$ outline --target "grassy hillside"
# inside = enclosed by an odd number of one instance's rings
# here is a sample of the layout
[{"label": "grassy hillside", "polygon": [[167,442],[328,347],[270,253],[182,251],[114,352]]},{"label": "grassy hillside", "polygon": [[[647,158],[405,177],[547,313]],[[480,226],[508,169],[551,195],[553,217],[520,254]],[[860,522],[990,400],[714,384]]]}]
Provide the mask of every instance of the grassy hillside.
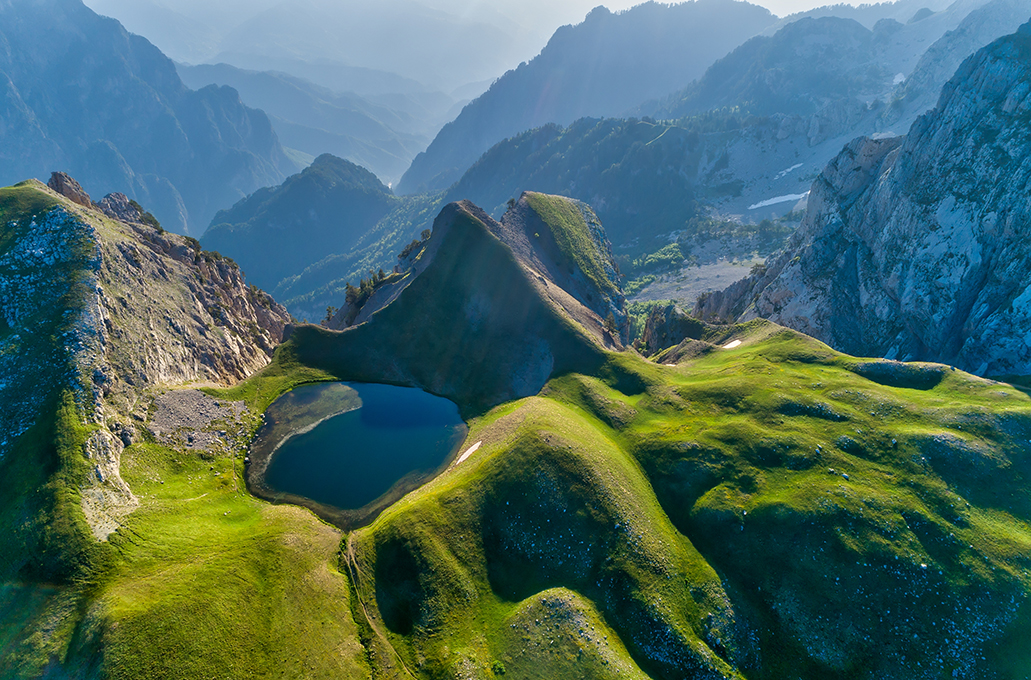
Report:
[{"label": "grassy hillside", "polygon": [[[417,384],[456,400],[471,422],[465,449],[481,444],[471,456],[385,511],[371,526],[352,532],[341,546],[341,570],[351,574],[367,642],[415,677],[560,677],[575,666],[590,677],[717,678],[1016,678],[1031,669],[1031,655],[1020,646],[1031,622],[1025,602],[1031,583],[1031,503],[1027,502],[1031,400],[1020,390],[938,366],[854,359],[797,333],[764,322],[695,329],[697,339],[648,360],[632,353],[609,353],[585,341],[574,325],[554,326],[547,305],[525,306],[533,292],[508,275],[512,256],[465,207],[451,206],[434,233],[442,241],[432,263],[394,303],[376,313],[368,323],[342,333],[299,327],[279,355],[340,378]],[[572,360],[556,361],[542,390],[512,401],[510,364],[538,328]],[[570,226],[553,205],[544,207],[554,224]]]},{"label": "grassy hillside", "polygon": [[0,472],[5,478],[5,491],[0,497],[0,547],[0,583],[25,577],[60,584],[75,578],[88,557],[87,530],[75,513],[78,497],[70,489],[88,470],[76,451],[84,438],[71,385],[77,379],[74,358],[66,340],[74,337],[87,281],[82,271],[93,254],[87,235],[79,230],[55,237],[66,226],[56,222],[37,227],[35,219],[60,203],[57,198],[40,190],[37,182],[27,182],[0,190],[0,280],[0,404]]},{"label": "grassy hillside", "polygon": [[581,272],[600,291],[610,294],[618,294],[618,275],[613,268],[612,263],[604,258],[608,245],[604,231],[593,212],[585,205],[580,205],[565,198],[538,193],[528,192],[526,198],[533,210],[540,216],[565,259],[571,260],[573,267]]},{"label": "grassy hillside", "polygon": [[[609,352],[546,296],[558,294],[526,273],[517,257],[465,203],[446,207],[422,256],[433,258],[394,302],[345,333],[300,325],[263,372],[231,388],[206,390],[213,402],[241,401],[250,410],[202,425],[221,441],[209,450],[177,444],[150,431],[160,405],[123,414],[139,427],[121,456],[121,474],[140,504],[104,542],[93,538],[79,499],[94,468],[88,441],[112,423],[92,421],[63,364],[55,363],[40,414],[0,459],[0,677],[139,678],[283,677],[554,678],[1022,678],[1030,672],[1028,595],[1031,590],[1031,399],[1019,389],[932,364],[900,364],[847,357],[812,339],[765,322],[693,329],[694,341],[647,359],[633,352]],[[243,480],[246,436],[273,399],[299,384],[332,378],[414,384],[456,400],[471,429],[460,462],[386,510],[373,524],[345,535],[300,508],[265,503],[248,495]],[[8,267],[33,210],[49,208],[45,191],[0,190],[0,206],[28,206],[29,213],[5,213],[0,265]],[[39,318],[48,339],[34,346],[58,350],[70,310],[89,298],[56,277],[61,293]],[[540,197],[542,217],[571,240],[585,232],[561,204]],[[13,330],[3,330],[1,360],[12,355]],[[168,388],[141,391],[145,405]]]},{"label": "grassy hillside", "polygon": [[[292,386],[327,376],[281,357],[258,386],[252,383],[239,395],[255,410],[234,422],[216,421],[205,426],[223,441],[210,451],[161,444],[146,427],[156,411],[150,402],[169,388],[145,373],[155,354],[151,339],[137,335],[137,327],[118,312],[153,296],[158,318],[149,320],[149,336],[164,333],[162,319],[179,324],[179,344],[194,341],[174,314],[184,290],[218,286],[218,265],[196,255],[187,240],[119,224],[70,204],[33,181],[0,191],[0,404],[0,476],[5,486],[0,498],[0,678],[369,677],[370,669],[351,613],[350,582],[337,568],[341,533],[298,508],[270,506],[248,495],[242,479],[245,433],[258,425],[255,413]],[[95,522],[85,513],[86,501],[110,489],[105,459],[112,456],[137,505],[104,540],[97,540]],[[230,338],[227,318],[241,316],[241,307],[225,302],[218,325],[201,309],[203,297],[187,299],[208,337]],[[112,360],[128,345],[148,358],[130,374],[93,373],[90,361]],[[93,385],[115,385],[98,412]],[[118,301],[119,308],[98,312],[94,304],[104,297]],[[184,277],[180,259],[187,252],[197,277]],[[107,318],[108,337],[97,342],[98,314]],[[155,256],[163,271],[149,279]],[[110,433],[122,432],[125,450]],[[252,326],[249,337],[256,342],[260,329]],[[121,278],[106,278],[113,267]]]},{"label": "grassy hillside", "polygon": [[575,659],[585,667],[662,677],[835,678],[880,677],[1017,677],[1031,669],[1031,655],[1017,645],[1030,623],[1024,599],[1031,585],[1027,437],[1031,432],[1031,403],[1021,391],[937,366],[870,366],[793,332],[754,325],[730,334],[745,345],[670,367],[626,355],[611,355],[594,376],[572,373],[552,380],[540,395],[504,405],[473,421],[467,443],[484,442],[472,457],[384,513],[375,524],[352,535],[346,552],[371,621],[418,677],[437,677],[451,669],[466,669],[471,677],[493,677],[502,669],[519,677],[558,677]]},{"label": "grassy hillside", "polygon": [[144,502],[110,544],[117,555],[112,569],[103,579],[94,600],[105,616],[104,658],[106,675],[117,678],[164,677],[304,677],[315,678],[368,677],[369,671],[351,614],[348,579],[336,567],[340,533],[299,508],[269,505],[251,497],[244,487],[238,458],[220,457],[212,460],[150,444],[140,444],[126,450],[122,466],[127,481]]}]

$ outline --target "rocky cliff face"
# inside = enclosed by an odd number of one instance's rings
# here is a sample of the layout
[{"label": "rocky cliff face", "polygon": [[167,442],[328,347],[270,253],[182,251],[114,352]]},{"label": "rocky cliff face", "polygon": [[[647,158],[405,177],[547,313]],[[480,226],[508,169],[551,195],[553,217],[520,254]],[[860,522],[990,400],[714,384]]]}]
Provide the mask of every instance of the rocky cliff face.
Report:
[{"label": "rocky cliff face", "polygon": [[763,272],[699,303],[696,312],[704,318],[765,317],[807,333],[849,353],[950,363],[984,375],[1028,374],[1031,370],[1031,272],[1026,268],[1031,252],[1025,235],[1029,212],[1026,198],[1031,180],[1031,135],[1027,123],[1031,114],[1031,25],[1025,23],[1016,34],[998,40],[966,60],[944,89],[936,109],[918,119],[905,139],[854,141],[828,166],[813,186],[807,215],[787,252]]},{"label": "rocky cliff face", "polygon": [[934,107],[942,87],[953,75],[966,58],[995,40],[1015,32],[1031,13],[1031,3],[1026,0],[993,0],[970,12],[954,29],[948,31],[923,54],[913,70],[898,88],[895,99],[883,115],[883,122],[890,127],[895,121],[906,121],[913,114],[923,113]]},{"label": "rocky cliff face", "polygon": [[119,456],[124,445],[137,437],[136,424],[143,420],[149,400],[160,388],[194,382],[226,384],[240,380],[267,364],[290,316],[265,293],[245,285],[237,265],[216,255],[201,251],[195,241],[166,233],[146,224],[113,220],[92,206],[89,198],[73,180],[54,182],[64,196],[34,181],[0,191],[0,401],[5,406],[0,412],[0,459],[7,454],[17,438],[42,418],[51,400],[70,390],[86,425],[94,426],[83,451],[95,470],[81,491],[83,508],[96,537],[104,538],[117,527],[119,518],[135,506],[135,498],[119,476]]}]

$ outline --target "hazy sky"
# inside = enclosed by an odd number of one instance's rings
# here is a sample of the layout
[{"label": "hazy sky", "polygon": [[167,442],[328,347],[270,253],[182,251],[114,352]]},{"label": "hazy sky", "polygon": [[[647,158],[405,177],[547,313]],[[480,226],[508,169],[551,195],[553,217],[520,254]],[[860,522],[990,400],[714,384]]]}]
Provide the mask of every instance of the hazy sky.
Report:
[{"label": "hazy sky", "polygon": [[[545,18],[550,23],[557,20],[559,24],[570,23],[579,23],[590,10],[599,5],[603,5],[614,11],[625,9],[640,4],[643,0],[422,0],[422,3],[458,15],[473,15],[486,12],[496,12],[533,21],[535,17]],[[148,0],[154,3],[194,16],[198,15],[232,21],[231,17],[252,15],[277,4],[283,0]],[[842,0],[749,0],[765,7],[780,16],[827,4],[835,4]],[[854,0],[848,4],[859,4]],[[85,4],[93,5],[89,0]]]},{"label": "hazy sky", "polygon": [[[520,8],[524,11],[568,16],[564,23],[577,23],[593,8],[602,4],[614,12],[640,4],[643,0],[464,0],[424,0],[426,4],[454,13],[460,13],[464,9],[477,6],[488,6],[496,8]],[[785,16],[789,14],[829,4],[837,4],[843,0],[749,0],[754,4],[766,7],[779,16]],[[860,4],[854,1],[845,4]]]}]

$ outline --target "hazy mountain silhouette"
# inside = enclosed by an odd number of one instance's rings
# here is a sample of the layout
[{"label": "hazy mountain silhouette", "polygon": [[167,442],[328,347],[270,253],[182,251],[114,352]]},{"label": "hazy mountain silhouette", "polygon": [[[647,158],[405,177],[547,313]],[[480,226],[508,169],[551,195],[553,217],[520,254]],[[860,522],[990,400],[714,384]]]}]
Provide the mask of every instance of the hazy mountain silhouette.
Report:
[{"label": "hazy mountain silhouette", "polygon": [[98,16],[77,0],[11,0],[0,4],[0,84],[3,127],[0,137],[0,184],[32,177],[48,178],[52,170],[69,170],[95,195],[119,191],[144,203],[169,229],[201,231],[216,211],[259,188],[279,181],[295,167],[284,154],[266,114],[243,106],[234,89],[211,87],[192,92],[180,80],[171,61],[145,39],[128,33],[114,20]]},{"label": "hazy mountain silhouette", "polygon": [[748,3],[725,0],[704,0],[668,6],[649,2],[617,15],[599,6],[581,24],[559,28],[539,56],[502,76],[487,92],[468,105],[455,121],[444,127],[424,154],[418,156],[398,187],[404,193],[443,189],[456,180],[483,152],[502,139],[547,123],[567,124],[583,116],[615,116],[645,100],[671,92],[701,75],[711,63],[777,20],[768,10]]},{"label": "hazy mountain silhouette", "polygon": [[176,68],[186,84],[197,89],[209,84],[228,85],[237,90],[246,104],[263,110],[268,114],[283,145],[314,157],[327,153],[349,160],[372,171],[384,181],[396,183],[416,154],[425,147],[444,121],[424,111],[422,116],[375,103],[354,93],[338,93],[287,73],[247,71],[225,64],[189,66],[180,64]]}]

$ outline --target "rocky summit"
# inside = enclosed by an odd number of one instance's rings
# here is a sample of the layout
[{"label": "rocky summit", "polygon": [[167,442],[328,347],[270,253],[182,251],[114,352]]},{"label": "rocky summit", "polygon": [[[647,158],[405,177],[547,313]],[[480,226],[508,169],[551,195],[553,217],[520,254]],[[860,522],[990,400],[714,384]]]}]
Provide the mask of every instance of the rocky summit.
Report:
[{"label": "rocky summit", "polygon": [[916,121],[906,138],[858,139],[849,144],[813,184],[807,216],[786,252],[760,272],[726,290],[699,301],[697,312],[702,318],[768,318],[811,335],[852,354],[945,362],[984,375],[1028,374],[1031,367],[1031,274],[1025,266],[1031,256],[1026,234],[1030,211],[1026,199],[1031,168],[1031,134],[1026,124],[1031,110],[1031,25],[1025,23],[1016,34],[998,40],[966,60],[943,91],[937,107]]}]

